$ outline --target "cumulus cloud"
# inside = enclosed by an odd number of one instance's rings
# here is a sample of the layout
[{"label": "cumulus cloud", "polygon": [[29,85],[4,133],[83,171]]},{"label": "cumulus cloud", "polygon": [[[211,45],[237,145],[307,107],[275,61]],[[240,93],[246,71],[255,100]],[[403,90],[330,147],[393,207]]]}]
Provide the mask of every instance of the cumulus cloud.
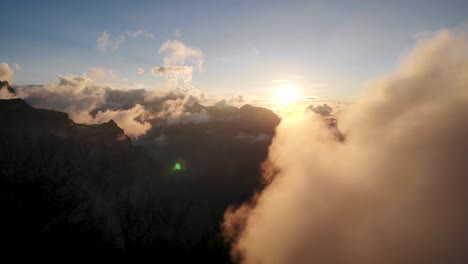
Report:
[{"label": "cumulus cloud", "polygon": [[168,40],[160,47],[159,52],[165,55],[162,66],[152,68],[153,75],[163,75],[168,79],[176,82],[181,81],[186,84],[191,81],[194,69],[195,68],[201,71],[203,63],[203,55],[201,51],[188,46],[178,40]]},{"label": "cumulus cloud", "polygon": [[3,81],[7,81],[11,83],[14,82],[15,77],[14,74],[13,70],[10,68],[9,64],[3,62],[3,63],[0,64],[0,80]]},{"label": "cumulus cloud", "polygon": [[185,64],[189,60],[193,60],[194,64],[201,70],[203,63],[203,55],[201,51],[193,48],[189,46],[178,40],[168,40],[160,47],[159,52],[168,54],[164,59],[164,63],[166,66],[171,65],[181,65]]},{"label": "cumulus cloud", "polygon": [[155,35],[145,30],[140,29],[133,32],[126,32],[119,35],[113,39],[110,33],[104,31],[100,33],[96,41],[97,46],[99,51],[104,53],[108,51],[115,51],[119,49],[122,43],[130,39],[140,38],[153,39]]},{"label": "cumulus cloud", "polygon": [[145,73],[145,69],[143,68],[138,68],[137,72],[139,75],[143,75]]},{"label": "cumulus cloud", "polygon": [[191,81],[193,72],[193,68],[190,66],[162,66],[160,67],[156,67],[152,68],[152,71],[153,75],[163,75],[172,80],[177,80],[181,79],[184,83],[188,83]]},{"label": "cumulus cloud", "polygon": [[468,192],[468,168],[465,161],[468,156],[468,52],[468,35],[441,31],[433,39],[421,40],[395,73],[373,83],[360,101],[343,113],[339,121],[340,130],[347,136],[345,141],[338,141],[321,116],[309,113],[300,117],[283,120],[277,130],[277,134],[270,149],[268,161],[264,164],[265,178],[270,184],[248,204],[226,211],[223,227],[225,237],[233,243],[232,256],[241,263],[457,263],[468,262],[466,248],[468,228],[466,224]]},{"label": "cumulus cloud", "polygon": [[103,87],[91,85],[91,79],[85,76],[69,75],[58,75],[59,80],[59,84],[41,85],[30,87],[17,87],[18,93],[18,97],[23,98],[34,107],[50,109],[67,112],[71,118],[78,122],[83,122],[86,120],[75,120],[75,117],[78,117],[81,112],[86,111],[93,108],[102,101],[104,91]]}]

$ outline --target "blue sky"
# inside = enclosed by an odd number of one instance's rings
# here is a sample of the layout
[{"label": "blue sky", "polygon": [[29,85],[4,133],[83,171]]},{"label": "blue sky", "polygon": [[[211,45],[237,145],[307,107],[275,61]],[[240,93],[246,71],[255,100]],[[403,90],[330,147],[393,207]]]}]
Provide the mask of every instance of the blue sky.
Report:
[{"label": "blue sky", "polygon": [[[112,70],[117,82],[134,83],[150,86],[160,84],[162,76],[152,76],[150,69],[164,64],[164,54],[160,54],[159,50],[164,41],[177,39],[189,47],[203,52],[203,71],[194,70],[191,86],[211,94],[247,94],[267,96],[279,85],[294,85],[301,94],[343,99],[356,97],[367,81],[391,72],[396,66],[399,60],[415,43],[415,34],[456,27],[467,21],[468,1],[403,1],[298,1],[25,1],[15,1],[2,2],[2,40],[0,44],[0,62],[20,65],[22,70],[15,73],[17,84],[37,84],[54,82],[56,74],[82,74],[90,68],[98,67]],[[126,37],[115,50],[99,51],[96,41],[102,32],[106,32],[114,42],[120,37],[142,29],[152,37]],[[145,74],[137,75],[138,68],[145,68]]]}]

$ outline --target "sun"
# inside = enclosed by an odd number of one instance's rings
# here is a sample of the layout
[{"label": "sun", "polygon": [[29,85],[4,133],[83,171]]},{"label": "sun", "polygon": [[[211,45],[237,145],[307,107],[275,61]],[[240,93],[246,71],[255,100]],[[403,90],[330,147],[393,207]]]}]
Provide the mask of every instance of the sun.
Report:
[{"label": "sun", "polygon": [[295,87],[279,87],[277,91],[278,96],[278,100],[280,103],[287,104],[292,102],[298,99],[297,93]]}]

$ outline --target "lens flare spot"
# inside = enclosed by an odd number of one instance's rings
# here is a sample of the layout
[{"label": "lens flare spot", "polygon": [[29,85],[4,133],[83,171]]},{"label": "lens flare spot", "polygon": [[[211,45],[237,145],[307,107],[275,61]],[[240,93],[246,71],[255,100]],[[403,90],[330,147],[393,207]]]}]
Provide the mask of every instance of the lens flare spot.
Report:
[{"label": "lens flare spot", "polygon": [[177,162],[174,164],[173,171],[178,171],[182,170],[182,165],[179,163]]}]

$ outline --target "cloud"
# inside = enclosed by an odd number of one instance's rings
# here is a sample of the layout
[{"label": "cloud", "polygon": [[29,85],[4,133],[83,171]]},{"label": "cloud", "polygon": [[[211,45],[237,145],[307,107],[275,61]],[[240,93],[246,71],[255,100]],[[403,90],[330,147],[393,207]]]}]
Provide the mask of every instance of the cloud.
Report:
[{"label": "cloud", "polygon": [[186,64],[190,59],[194,65],[195,64],[198,69],[201,70],[203,65],[203,55],[201,51],[193,48],[186,45],[182,42],[178,40],[168,40],[160,47],[159,52],[162,53],[167,53],[167,56],[164,57],[164,66],[182,66]]},{"label": "cloud", "polygon": [[246,102],[246,100],[243,95],[236,95],[238,96],[234,96],[229,99],[229,105],[231,105],[239,107],[245,104]]},{"label": "cloud", "polygon": [[324,105],[319,105],[315,107],[312,105],[308,106],[307,109],[313,112],[322,116],[329,116],[332,114],[333,110],[333,108],[327,104],[322,104]]},{"label": "cloud", "polygon": [[339,142],[321,116],[307,113],[303,116],[282,120],[271,147],[268,160],[264,165],[264,179],[271,183],[250,202],[238,208],[232,207],[226,211],[223,225],[225,238],[232,242],[232,254],[235,260],[243,263],[467,263],[466,245],[468,228],[466,224],[467,207],[468,170],[466,159],[468,155],[468,89],[468,35],[442,31],[431,39],[420,41],[395,73],[372,83],[361,100],[341,114],[338,126],[347,139]]},{"label": "cloud", "polygon": [[92,122],[97,124],[107,122],[110,120],[114,120],[118,125],[118,126],[124,130],[125,134],[133,138],[137,138],[145,134],[152,127],[150,123],[145,121],[140,123],[137,119],[141,119],[146,120],[140,116],[148,115],[148,113],[142,105],[138,104],[133,107],[127,110],[123,110],[115,111],[109,110],[102,112],[98,112]]},{"label": "cloud", "polygon": [[160,67],[155,67],[152,69],[152,73],[155,74],[178,73],[179,72],[189,72],[190,74],[193,72],[193,68],[188,66],[162,66]]},{"label": "cloud", "polygon": [[105,32],[101,32],[96,42],[98,47],[99,51],[104,52],[102,53],[109,51],[114,51],[118,49],[119,47],[119,43],[114,43],[111,38],[109,33]]},{"label": "cloud", "polygon": [[[138,102],[143,101],[144,95],[140,101],[129,103],[131,99],[121,95],[119,102],[119,95],[112,95],[114,90],[105,85],[96,84],[93,79],[88,76],[80,76],[79,75],[58,75],[59,83],[42,86],[24,87],[17,87],[18,91],[18,97],[23,98],[34,107],[38,108],[51,109],[67,113],[72,120],[78,123],[93,124],[106,122],[112,119],[124,130],[127,135],[136,138],[146,133],[152,127],[146,120],[150,119],[150,115],[143,106],[139,105]],[[128,95],[132,95],[132,91],[128,91]],[[97,74],[102,71],[96,70]]]},{"label": "cloud", "polygon": [[145,73],[145,69],[143,68],[138,68],[137,72],[139,75],[143,75]]},{"label": "cloud", "polygon": [[106,32],[101,32],[96,41],[97,45],[99,51],[104,53],[110,51],[115,51],[119,49],[121,45],[121,44],[130,39],[141,38],[150,39],[154,39],[154,34],[150,33],[145,30],[139,29],[139,30],[132,32],[126,32],[120,35],[114,39],[111,37],[110,33]]},{"label": "cloud", "polygon": [[128,32],[124,33],[124,35],[131,39],[134,39],[140,37],[148,39],[154,39],[154,35],[153,34],[141,29],[138,30],[134,32]]},{"label": "cloud", "polygon": [[159,52],[165,54],[162,66],[154,67],[152,69],[153,75],[162,76],[178,85],[187,84],[192,80],[194,69],[202,70],[203,60],[203,55],[201,51],[190,47],[178,40],[174,40],[170,41],[167,41],[160,47]]},{"label": "cloud", "polygon": [[248,100],[245,99],[243,95],[236,95],[238,96],[233,96],[227,99],[221,99],[213,104],[215,105],[213,106],[220,108],[224,108],[229,106],[240,107],[246,104],[248,104]]},{"label": "cloud", "polygon": [[96,67],[94,68],[90,68],[88,71],[87,76],[96,81],[101,81],[107,79],[115,79],[116,77],[116,76],[115,72],[111,69],[107,69]]},{"label": "cloud", "polygon": [[10,68],[9,64],[2,62],[4,63],[0,63],[0,81],[7,81],[11,83],[13,83],[15,78],[13,70]]},{"label": "cloud", "polygon": [[17,94],[15,90],[9,85],[8,81],[0,81],[0,99],[11,99],[16,98]]},{"label": "cloud", "polygon": [[21,71],[22,69],[20,65],[16,63],[13,65],[15,66],[15,70],[17,71]]},{"label": "cloud", "polygon": [[103,86],[96,85],[92,84],[92,80],[88,76],[68,75],[58,75],[59,80],[59,84],[42,85],[27,87],[18,86],[17,89],[19,98],[23,98],[34,107],[39,108],[51,109],[68,113],[70,117],[76,122],[81,123],[87,123],[89,116],[85,118],[83,113],[87,113],[97,105],[103,101],[105,90]]},{"label": "cloud", "polygon": [[168,79],[173,80],[181,80],[185,83],[189,83],[192,79],[193,69],[191,66],[162,66],[160,67],[156,67],[152,68],[152,71],[153,75],[163,75],[167,77]]},{"label": "cloud", "polygon": [[200,101],[205,97],[204,93],[198,93],[195,91],[187,89],[178,88],[166,93],[157,92],[157,91],[149,93],[146,99],[147,104],[150,105],[153,110],[155,120],[164,121],[165,125],[170,126],[182,123],[203,123],[212,120],[206,111],[195,112],[187,111],[189,107]]},{"label": "cloud", "polygon": [[[211,120],[210,115],[205,111],[193,112],[189,110],[192,105],[207,99],[205,94],[195,90],[179,88],[167,91],[147,91],[143,89],[116,89],[107,84],[96,82],[108,77],[113,71],[101,68],[91,68],[86,75],[58,75],[58,83],[54,84],[31,86],[17,86],[17,97],[22,98],[33,107],[46,109],[50,109],[67,113],[71,119],[77,123],[94,124],[106,122],[112,119],[122,128],[127,135],[135,139],[145,134],[157,123],[159,128],[184,123],[203,123]],[[11,96],[5,93],[2,97]]]}]

